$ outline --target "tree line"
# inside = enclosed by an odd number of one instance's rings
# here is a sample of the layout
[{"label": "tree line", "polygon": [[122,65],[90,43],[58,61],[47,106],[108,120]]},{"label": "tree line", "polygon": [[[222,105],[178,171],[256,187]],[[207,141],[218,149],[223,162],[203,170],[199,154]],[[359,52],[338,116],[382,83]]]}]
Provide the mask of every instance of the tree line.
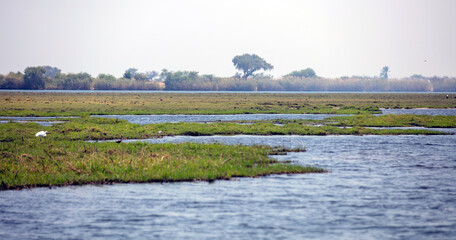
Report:
[{"label": "tree line", "polygon": [[217,77],[213,75],[201,75],[195,71],[170,71],[163,69],[160,73],[156,71],[139,72],[137,68],[130,68],[125,71],[122,77],[118,78],[110,74],[100,74],[94,77],[87,73],[62,73],[60,69],[50,66],[27,67],[24,72],[10,73],[6,75],[0,75],[0,89],[34,89],[79,90],[177,90],[208,91],[419,91],[436,91],[456,91],[456,78],[442,77],[425,77],[416,73],[408,78],[398,79],[388,79],[389,67],[385,66],[381,70],[379,76],[370,77],[362,76],[343,77],[332,79],[317,76],[316,72],[311,68],[293,71],[279,79],[274,79],[264,72],[256,73],[261,70],[268,71],[274,69],[273,65],[267,62],[256,54],[244,54],[233,57],[232,61],[235,68],[240,71],[231,77]]}]

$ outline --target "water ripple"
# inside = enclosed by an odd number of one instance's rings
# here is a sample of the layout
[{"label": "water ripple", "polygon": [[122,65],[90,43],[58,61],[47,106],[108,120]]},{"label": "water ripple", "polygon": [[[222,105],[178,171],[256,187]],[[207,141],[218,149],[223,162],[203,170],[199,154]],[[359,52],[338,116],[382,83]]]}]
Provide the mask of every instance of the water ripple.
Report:
[{"label": "water ripple", "polygon": [[0,192],[0,239],[40,239],[63,238],[86,239],[99,238],[122,239],[128,238],[141,239],[215,239],[313,239],[454,239],[456,231],[456,135],[436,136],[236,136],[174,137],[151,140],[149,142],[210,142],[215,141],[231,144],[258,144],[295,146],[297,142],[306,146],[307,151],[274,157],[279,160],[293,161],[303,165],[323,166],[332,172],[324,174],[279,175],[257,178],[239,178],[232,181],[217,181],[211,184],[205,182],[136,184],[121,184],[101,186],[80,186],[49,189],[43,188],[28,190]]}]

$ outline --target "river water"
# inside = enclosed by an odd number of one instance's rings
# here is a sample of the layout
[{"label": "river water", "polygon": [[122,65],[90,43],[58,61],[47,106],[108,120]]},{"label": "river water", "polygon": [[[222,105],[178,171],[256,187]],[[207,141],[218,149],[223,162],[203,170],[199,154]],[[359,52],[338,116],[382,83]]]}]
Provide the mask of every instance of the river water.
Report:
[{"label": "river water", "polygon": [[456,111],[455,107],[450,109],[381,109],[383,113],[379,115],[390,114],[404,114],[423,115],[429,115],[433,116],[440,115],[450,116],[454,116],[456,115]]},{"label": "river water", "polygon": [[[171,122],[206,122],[229,121],[239,121],[246,120],[250,121],[261,120],[288,119],[286,120],[302,119],[321,120],[328,117],[339,116],[348,116],[350,115],[336,114],[232,114],[230,115],[92,115],[92,117],[98,117],[122,119],[137,124],[149,124]],[[405,114],[428,115],[437,115],[456,116],[456,109],[382,109],[382,114],[377,114],[375,115],[396,114]]]},{"label": "river water", "polygon": [[228,115],[92,115],[92,117],[96,117],[113,118],[126,120],[132,123],[141,124],[152,124],[156,123],[177,122],[206,122],[229,121],[239,121],[246,120],[250,121],[259,120],[266,120],[285,119],[289,120],[298,119],[304,119],[321,120],[328,117],[339,116],[349,116],[340,114],[339,115],[333,114],[230,114]]},{"label": "river water", "polygon": [[[321,120],[328,117],[339,116],[348,116],[350,115],[338,114],[230,114],[226,115],[92,115],[92,117],[114,118],[126,120],[132,123],[139,124],[150,124],[172,122],[202,122],[235,121],[241,121],[245,120],[247,121],[266,120],[285,119],[287,120],[302,119]],[[382,109],[382,114],[377,114],[375,115],[394,114],[405,114],[428,115],[437,115],[456,116],[456,109]],[[52,122],[48,121],[38,121],[40,120],[57,119],[66,117],[18,117],[0,116],[0,123],[6,123],[10,121],[19,122],[32,121],[44,126],[49,126],[56,123],[62,123],[59,121]]]},{"label": "river water", "polygon": [[[63,121],[48,121],[51,119],[74,118],[75,117],[20,117],[4,116],[0,116],[0,124],[4,123],[13,122],[24,123],[31,122],[39,124],[42,126],[51,126],[54,124],[63,123]],[[49,120],[47,121],[42,121],[44,120]]]},{"label": "river water", "polygon": [[172,137],[147,140],[151,142],[220,142],[228,144],[262,144],[274,146],[300,147],[305,145],[307,152],[276,156],[279,160],[290,160],[297,164],[319,166],[331,172],[321,174],[279,175],[256,178],[241,178],[230,181],[201,182],[154,184],[126,184],[53,188],[39,188],[28,190],[0,192],[0,239],[163,239],[420,239],[455,239],[456,232],[456,135],[439,136],[236,136]]}]

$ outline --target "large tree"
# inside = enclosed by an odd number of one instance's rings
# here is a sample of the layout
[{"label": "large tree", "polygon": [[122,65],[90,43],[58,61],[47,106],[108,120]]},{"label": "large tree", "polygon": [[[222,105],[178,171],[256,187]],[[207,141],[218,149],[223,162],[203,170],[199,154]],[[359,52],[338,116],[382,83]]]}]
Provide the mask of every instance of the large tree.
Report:
[{"label": "large tree", "polygon": [[135,73],[134,77],[132,77],[136,80],[142,81],[146,81],[147,79],[147,75],[144,73]]},{"label": "large tree", "polygon": [[46,69],[42,67],[27,67],[24,72],[24,87],[27,89],[44,89],[45,87],[45,82],[46,78],[45,73],[46,73]]},{"label": "large tree", "polygon": [[50,66],[41,66],[46,70],[45,75],[46,77],[50,78],[54,78],[57,74],[61,73],[61,70],[59,68]]},{"label": "large tree", "polygon": [[135,75],[138,70],[139,69],[134,68],[130,68],[126,70],[123,76],[123,78],[130,79],[134,78]]},{"label": "large tree", "polygon": [[264,71],[273,69],[273,66],[269,63],[268,63],[263,59],[255,54],[242,54],[244,55],[239,55],[234,57],[232,61],[236,69],[243,71],[243,76],[241,77],[245,79],[250,76],[256,71],[263,69]]},{"label": "large tree", "polygon": [[380,78],[387,79],[388,79],[389,66],[388,68],[388,66],[384,66],[381,71],[380,76]]},{"label": "large tree", "polygon": [[159,73],[155,71],[147,71],[149,72],[145,72],[145,73],[147,80],[152,80],[159,75]]}]

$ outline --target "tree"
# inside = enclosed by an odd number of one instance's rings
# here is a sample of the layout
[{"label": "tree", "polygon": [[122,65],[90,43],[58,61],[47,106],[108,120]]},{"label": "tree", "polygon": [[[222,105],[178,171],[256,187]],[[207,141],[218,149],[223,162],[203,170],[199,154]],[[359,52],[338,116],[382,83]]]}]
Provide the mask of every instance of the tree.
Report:
[{"label": "tree", "polygon": [[7,76],[0,75],[0,89],[23,89],[24,87],[24,76],[19,71],[18,73],[10,72]]},{"label": "tree", "polygon": [[123,76],[123,78],[131,79],[134,78],[135,74],[136,74],[137,70],[136,68],[130,68],[126,70]]},{"label": "tree", "polygon": [[168,76],[170,73],[165,67],[163,70],[162,68],[160,75],[159,74],[159,78],[161,81],[165,81]]},{"label": "tree", "polygon": [[61,70],[59,68],[48,66],[41,66],[46,70],[45,75],[48,78],[53,78],[59,73],[61,73]]},{"label": "tree", "polygon": [[46,72],[45,68],[41,67],[27,67],[24,72],[24,87],[27,89],[44,89],[45,87],[45,82],[46,78],[45,74]]},{"label": "tree", "polygon": [[380,74],[380,78],[384,79],[388,79],[389,66],[388,68],[388,66],[384,66],[382,69]]},{"label": "tree", "polygon": [[72,73],[67,73],[69,74],[58,74],[57,77],[59,81],[59,88],[67,90],[89,90],[93,81],[93,79],[90,74],[86,73],[80,73],[76,74]]},{"label": "tree", "polygon": [[299,71],[294,71],[284,76],[300,77],[301,78],[309,78],[316,77],[316,75],[315,71],[311,68],[307,68]]},{"label": "tree", "polygon": [[104,80],[111,82],[115,82],[117,80],[116,77],[110,74],[99,74],[97,77],[97,79]]},{"label": "tree", "polygon": [[427,78],[420,74],[414,74],[410,76],[410,78],[415,79],[425,79]]},{"label": "tree", "polygon": [[145,73],[147,80],[152,80],[159,75],[158,72],[154,71],[149,71]]},{"label": "tree", "polygon": [[233,57],[232,61],[236,69],[243,71],[243,75],[242,78],[246,79],[250,76],[256,71],[263,69],[264,71],[273,69],[273,66],[260,57],[254,54],[250,55],[251,54],[242,54],[244,55],[240,55]]},{"label": "tree", "polygon": [[197,83],[197,81],[201,79],[200,78],[198,74],[198,72],[192,71],[186,71],[168,72],[165,68],[162,72],[163,76],[165,77],[164,82],[166,86],[165,90],[192,90],[187,87]]},{"label": "tree", "polygon": [[147,79],[147,77],[145,73],[137,73],[134,75],[134,79],[137,80],[142,81],[146,81]]}]

